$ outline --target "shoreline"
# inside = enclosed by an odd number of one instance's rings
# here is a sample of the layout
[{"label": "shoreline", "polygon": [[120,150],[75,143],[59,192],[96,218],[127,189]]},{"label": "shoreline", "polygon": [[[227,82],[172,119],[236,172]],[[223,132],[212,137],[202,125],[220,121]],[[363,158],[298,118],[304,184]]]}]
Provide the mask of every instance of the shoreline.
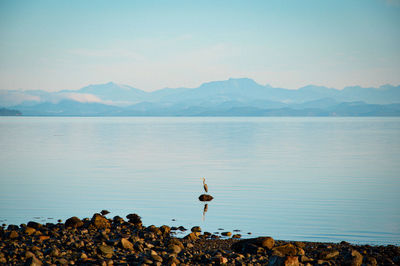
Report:
[{"label": "shoreline", "polygon": [[[92,218],[80,219],[76,217],[72,217],[63,222],[42,224],[32,221],[19,225],[9,225],[0,229],[0,264],[35,265],[146,265],[205,265],[209,264],[244,265],[394,265],[400,265],[400,246],[390,245],[354,245],[343,241],[339,243],[275,240],[269,236],[262,237],[241,239],[239,235],[234,232],[223,232],[230,238],[221,238],[217,235],[202,231],[200,227],[194,227],[190,230],[184,231],[182,227],[143,225],[140,216],[136,214],[130,214],[124,219],[118,216],[107,218],[105,210],[103,214],[95,213]],[[177,238],[175,232],[183,232],[184,238]]]}]

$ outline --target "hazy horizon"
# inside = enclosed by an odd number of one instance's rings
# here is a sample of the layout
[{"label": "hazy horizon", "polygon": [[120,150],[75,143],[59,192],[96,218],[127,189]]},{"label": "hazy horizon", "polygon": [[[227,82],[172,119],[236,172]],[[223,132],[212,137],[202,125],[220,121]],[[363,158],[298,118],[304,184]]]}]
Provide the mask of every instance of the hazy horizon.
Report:
[{"label": "hazy horizon", "polygon": [[125,86],[136,89],[141,90],[145,92],[154,92],[159,90],[168,89],[177,89],[182,88],[193,89],[198,88],[205,84],[216,82],[220,82],[232,80],[248,79],[252,80],[258,84],[262,86],[268,86],[272,88],[277,88],[291,90],[297,90],[301,89],[305,87],[313,86],[318,87],[323,87],[331,89],[340,90],[351,87],[370,88],[379,88],[387,86],[400,87],[400,82],[396,84],[387,83],[375,86],[363,86],[355,84],[356,85],[346,85],[343,87],[339,88],[317,84],[310,83],[300,87],[293,87],[273,86],[269,83],[261,83],[254,79],[246,77],[231,77],[221,80],[210,80],[202,82],[195,86],[184,87],[184,86],[171,87],[165,86],[160,88],[147,90],[134,85],[135,84],[128,84],[111,81],[100,83],[89,83],[78,88],[68,88],[56,90],[37,89],[25,88],[27,89],[22,88],[14,89],[4,89],[0,88],[0,91],[15,90],[29,91],[34,90],[40,90],[50,92],[60,92],[65,90],[72,91],[78,91],[85,87],[103,85],[111,84],[115,84],[119,86]]},{"label": "hazy horizon", "polygon": [[0,1],[0,90],[11,90],[15,89],[56,91],[78,89],[91,84],[102,84],[112,81],[118,84],[126,84],[149,92],[163,88],[196,87],[205,82],[245,77],[251,78],[260,84],[292,89],[299,88],[310,84],[340,89],[349,86],[376,87],[386,84],[400,85],[400,55],[398,47],[400,40],[400,0],[329,1],[254,1],[250,3],[237,1],[205,1],[199,2],[177,1],[160,2],[146,1],[107,1],[85,2],[78,1],[58,2],[45,0],[33,1]]}]

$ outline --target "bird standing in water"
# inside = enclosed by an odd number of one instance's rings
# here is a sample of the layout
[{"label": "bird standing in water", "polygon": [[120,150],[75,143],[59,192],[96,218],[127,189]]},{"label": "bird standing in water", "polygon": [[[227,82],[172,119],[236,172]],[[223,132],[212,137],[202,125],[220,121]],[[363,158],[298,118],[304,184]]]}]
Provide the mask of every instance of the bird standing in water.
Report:
[{"label": "bird standing in water", "polygon": [[205,182],[205,178],[203,176],[203,183],[204,189],[207,194],[208,191],[208,186]]}]

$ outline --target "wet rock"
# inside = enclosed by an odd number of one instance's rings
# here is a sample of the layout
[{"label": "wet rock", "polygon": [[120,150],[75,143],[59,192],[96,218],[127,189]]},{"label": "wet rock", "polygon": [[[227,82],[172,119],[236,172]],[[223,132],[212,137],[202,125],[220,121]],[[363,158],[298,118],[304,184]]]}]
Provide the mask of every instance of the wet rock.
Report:
[{"label": "wet rock", "polygon": [[191,231],[194,232],[201,232],[202,231],[200,227],[199,226],[195,226],[191,228]]},{"label": "wet rock", "polygon": [[221,235],[224,236],[228,236],[228,237],[232,235],[232,233],[228,231],[226,232],[222,232]]},{"label": "wet rock", "polygon": [[212,234],[209,232],[205,232],[202,234],[206,237],[210,237]]},{"label": "wet rock", "polygon": [[237,239],[241,238],[241,234],[234,234],[232,237],[232,238]]},{"label": "wet rock", "polygon": [[24,234],[30,235],[34,234],[36,231],[37,230],[31,227],[26,227],[24,231],[26,233]]},{"label": "wet rock", "polygon": [[29,221],[31,222],[28,222],[27,226],[33,228],[37,230],[41,228],[42,226],[41,224],[33,221]]},{"label": "wet rock", "polygon": [[260,243],[261,247],[268,249],[272,249],[274,247],[275,243],[274,239],[271,237],[261,237],[257,238],[258,239],[256,240]]},{"label": "wet rock", "polygon": [[164,236],[168,236],[169,235],[171,231],[171,227],[170,227],[166,225],[163,225],[159,228],[160,230]]},{"label": "wet rock", "polygon": [[17,230],[20,228],[16,225],[10,224],[9,226],[8,224],[7,230],[11,231],[12,230]]},{"label": "wet rock", "polygon": [[187,231],[187,229],[185,227],[181,226],[180,227],[179,225],[178,230],[183,231]]},{"label": "wet rock", "polygon": [[367,266],[400,264],[400,246],[371,246],[365,245],[355,246],[345,243],[324,243],[276,241],[269,237],[264,237],[240,240],[231,238],[227,239],[219,239],[213,234],[209,240],[210,233],[191,232],[183,239],[169,237],[170,230],[168,226],[151,226],[145,227],[126,222],[121,218],[110,220],[97,213],[102,218],[105,224],[111,224],[98,229],[95,225],[95,218],[82,220],[84,229],[69,227],[61,223],[57,224],[47,223],[41,226],[39,230],[24,225],[13,227],[9,230],[0,227],[0,265],[22,265],[26,263],[32,265],[65,265],[69,264],[88,265],[138,265],[142,264],[163,265],[205,265],[214,264],[243,265],[300,265],[306,266],[317,265],[363,265]]},{"label": "wet rock", "polygon": [[275,243],[274,239],[271,237],[260,237],[256,238],[240,240],[232,245],[232,249],[237,252],[241,252],[252,251],[252,254],[259,247],[269,250],[269,249],[273,248],[273,247]]},{"label": "wet rock", "polygon": [[135,214],[129,214],[125,217],[128,219],[129,223],[131,223],[137,225],[142,225],[141,217],[139,215]]},{"label": "wet rock", "polygon": [[200,234],[200,232],[193,232],[189,234],[184,237],[184,239],[187,239],[191,241],[197,240]]},{"label": "wet rock", "polygon": [[116,224],[120,224],[124,223],[124,219],[123,218],[119,216],[115,216],[114,218],[113,216],[113,222]]},{"label": "wet rock", "polygon": [[151,225],[147,227],[146,230],[150,232],[157,234],[155,235],[160,235],[162,234],[160,229],[154,225]]},{"label": "wet rock", "polygon": [[13,230],[9,233],[8,238],[13,239],[15,239],[19,237],[19,235],[17,231],[15,230]]},{"label": "wet rock", "polygon": [[100,212],[103,216],[108,214],[111,213],[107,210],[103,210]]},{"label": "wet rock", "polygon": [[66,228],[70,227],[73,228],[77,228],[83,226],[83,222],[77,217],[75,216],[73,217],[72,217],[66,220],[65,225]]},{"label": "wet rock", "polygon": [[305,255],[305,253],[303,249],[297,247],[292,244],[289,243],[284,245],[272,248],[272,250],[274,255],[283,256],[290,256],[301,255]]},{"label": "wet rock", "polygon": [[95,214],[94,214],[91,220],[92,225],[98,229],[103,229],[112,227],[111,226],[109,220],[104,217],[101,215],[97,213]]},{"label": "wet rock", "polygon": [[203,194],[199,196],[199,200],[204,202],[205,201],[210,201],[214,198],[210,195],[206,194]]}]

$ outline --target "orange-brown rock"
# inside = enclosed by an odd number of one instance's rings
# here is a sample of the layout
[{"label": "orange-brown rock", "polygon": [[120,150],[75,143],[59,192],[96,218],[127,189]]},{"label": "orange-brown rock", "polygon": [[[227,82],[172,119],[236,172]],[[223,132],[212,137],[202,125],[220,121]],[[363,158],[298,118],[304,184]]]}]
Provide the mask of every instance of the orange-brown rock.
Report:
[{"label": "orange-brown rock", "polygon": [[95,214],[94,214],[91,220],[92,225],[98,229],[103,229],[112,227],[111,226],[110,221],[101,215],[97,213]]}]

